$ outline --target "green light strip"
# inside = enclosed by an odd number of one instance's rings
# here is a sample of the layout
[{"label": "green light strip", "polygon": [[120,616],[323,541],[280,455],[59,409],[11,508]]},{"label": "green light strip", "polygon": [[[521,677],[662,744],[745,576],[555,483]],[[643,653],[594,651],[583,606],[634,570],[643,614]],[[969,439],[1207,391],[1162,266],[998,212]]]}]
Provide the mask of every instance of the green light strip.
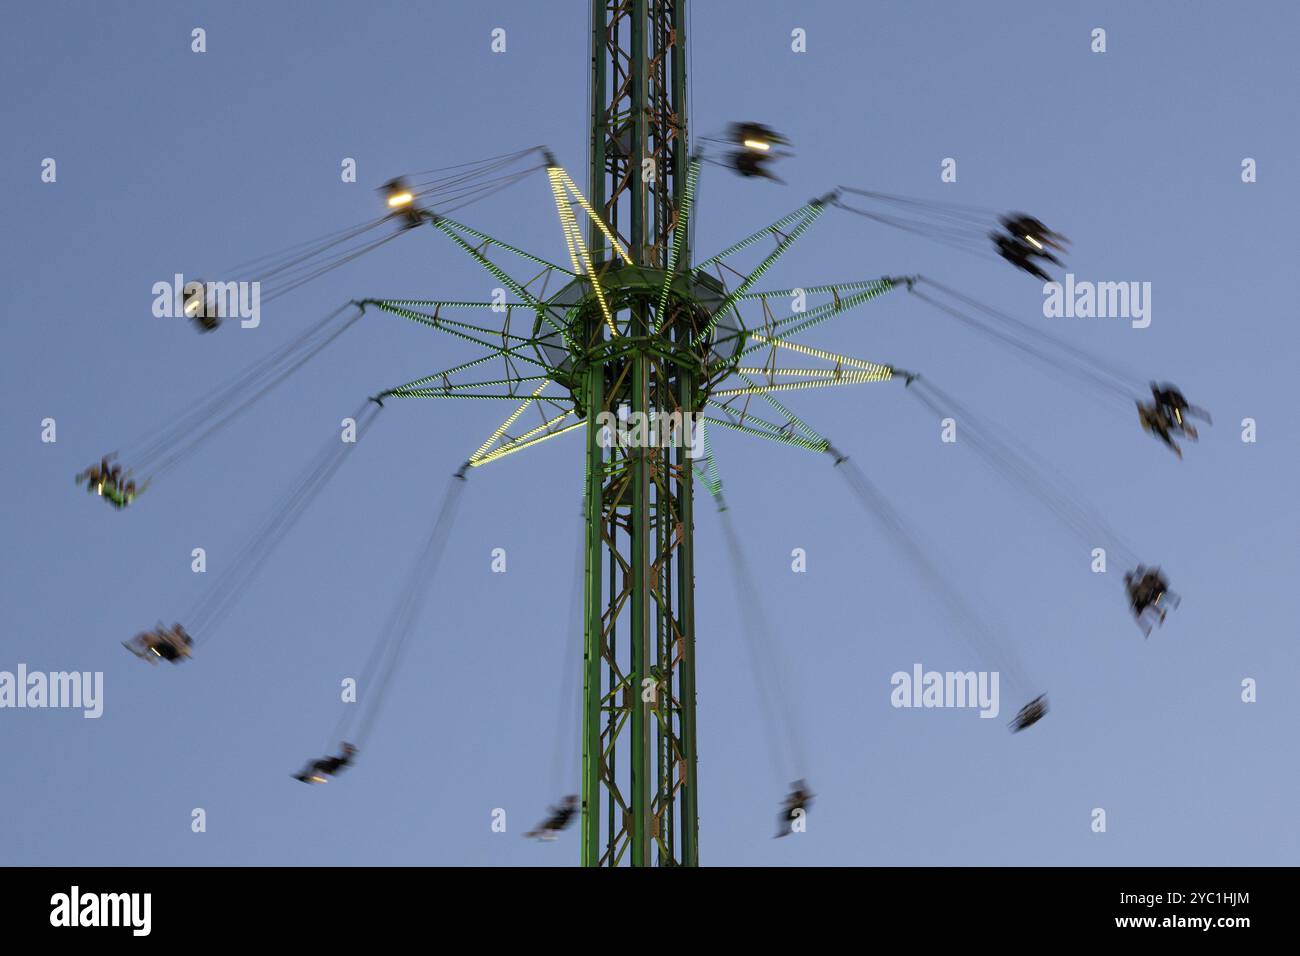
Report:
[{"label": "green light strip", "polygon": [[790,436],[789,426],[781,426],[761,418],[747,411],[740,415],[727,403],[710,400],[707,405],[718,409],[730,415],[741,417],[741,424],[749,422],[759,426],[771,433],[780,436]]},{"label": "green light strip", "polygon": [[777,248],[764,259],[755,270],[748,275],[724,300],[712,314],[708,323],[700,336],[699,340],[706,341],[722,315],[733,307],[738,298],[780,258],[783,254],[816,220],[825,209],[820,205],[809,205],[806,217],[778,244]]},{"label": "green light strip", "polygon": [[791,322],[798,322],[796,326],[781,331],[781,335],[765,336],[766,340],[742,349],[737,355],[736,359],[769,347],[772,342],[786,339],[816,325],[820,324],[844,312],[879,296],[893,288],[893,283],[885,283],[843,299],[837,304],[833,303],[818,307],[810,312],[792,315],[777,321],[770,327],[774,331]]},{"label": "green light strip", "polygon": [[783,228],[804,216],[814,206],[810,203],[804,206],[717,254],[696,264],[695,270],[702,269],[756,243],[774,231]]},{"label": "green light strip", "polygon": [[688,231],[690,214],[692,209],[695,189],[701,165],[699,159],[691,160],[683,196],[683,206],[679,214],[679,219],[670,251],[663,285],[661,290],[653,328],[653,333],[658,333],[663,319],[669,290],[676,271],[676,266]]},{"label": "green light strip", "polygon": [[[809,439],[822,445],[828,445],[829,442],[813,430],[799,417],[773,397],[767,390],[758,393],[761,397],[787,417],[789,421],[793,422]],[[742,374],[740,378],[753,388],[757,387],[753,381]]]},{"label": "green light strip", "polygon": [[520,401],[520,394],[456,394],[437,389],[396,389],[386,393],[386,397],[407,398],[441,398],[460,399]]},{"label": "green light strip", "polygon": [[829,446],[829,442],[823,440],[819,442],[811,442],[794,436],[773,434],[721,419],[705,418],[701,420],[719,425],[747,434],[792,446],[819,453],[824,453]]},{"label": "green light strip", "polygon": [[491,354],[421,378],[404,384],[389,391],[391,392],[403,389],[412,389],[421,387],[428,383],[480,365],[501,357],[504,353],[499,350]]},{"label": "green light strip", "polygon": [[451,384],[443,387],[449,391],[471,388],[501,385],[509,386],[514,384],[550,381],[549,377],[540,375],[515,378],[511,378],[461,384]]},{"label": "green light strip", "polygon": [[[414,311],[391,306],[381,302],[375,304],[383,310],[439,330],[447,334],[493,350],[495,355],[506,355],[550,371],[549,367],[533,358],[518,351],[516,347],[498,345],[495,341],[478,339],[454,327],[470,328],[501,339],[501,333],[479,328],[468,324],[440,318],[435,321],[432,317]],[[523,345],[533,344],[534,340],[511,335],[505,337],[515,339]]]},{"label": "green light strip", "polygon": [[529,293],[502,269],[471,246],[451,228],[452,220],[434,219],[433,224],[456,243],[463,251],[481,265],[528,305],[536,310],[539,316],[545,319],[562,338],[565,343],[572,349],[573,345],[569,340],[567,330],[556,324],[545,311],[545,304]]},{"label": "green light strip", "polygon": [[809,294],[821,294],[829,292],[837,295],[844,290],[864,289],[875,286],[884,280],[865,280],[852,282],[825,284],[826,285],[803,287],[798,289],[768,290],[749,292],[739,298],[789,297],[798,292]]},{"label": "green light strip", "polygon": [[441,231],[452,239],[463,251],[482,265],[487,271],[513,291],[518,296],[531,306],[535,308],[541,304],[498,266],[470,245],[458,234],[451,227],[448,220],[436,219],[433,224]]},{"label": "green light strip", "polygon": [[[441,316],[436,316],[406,308],[398,302],[390,300],[373,301],[376,306],[392,313],[450,333],[453,329],[470,330],[492,337],[490,341],[480,343],[492,347],[496,340],[504,338],[517,342],[523,345],[534,344],[535,340],[530,337],[522,336],[496,329],[481,326]],[[518,305],[517,308],[532,308],[524,305]]]},{"label": "green light strip", "polygon": [[716,460],[705,425],[702,420],[699,427],[707,465],[707,473],[694,469],[698,477],[708,490],[711,496],[716,499],[720,497],[722,486],[716,467]]},{"label": "green light strip", "polygon": [[880,296],[894,288],[894,282],[880,281],[874,287],[844,298],[838,304],[832,303],[808,313],[798,313],[777,321],[771,328],[775,331],[792,322],[797,323],[791,328],[782,330],[781,337],[791,336],[820,323],[842,312]]},{"label": "green light strip", "polygon": [[[497,303],[487,302],[475,302],[440,300],[398,300],[386,299],[382,301],[395,305],[410,307],[463,308],[485,308],[490,309],[498,305]],[[531,303],[505,303],[505,308],[527,307],[532,308]]]},{"label": "green light strip", "polygon": [[442,221],[446,222],[465,233],[474,237],[487,241],[494,245],[511,252],[523,258],[564,273],[572,277],[577,275],[569,270],[536,256],[474,229],[464,224],[445,217],[441,217]]}]

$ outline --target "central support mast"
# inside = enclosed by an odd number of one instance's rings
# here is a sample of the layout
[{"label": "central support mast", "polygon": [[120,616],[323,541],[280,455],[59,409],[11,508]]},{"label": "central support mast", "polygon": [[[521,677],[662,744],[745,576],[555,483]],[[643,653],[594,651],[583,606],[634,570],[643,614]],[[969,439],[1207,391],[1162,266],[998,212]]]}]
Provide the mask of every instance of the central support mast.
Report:
[{"label": "central support mast", "polygon": [[[593,0],[589,203],[628,253],[625,262],[593,221],[589,236],[600,308],[589,297],[574,328],[575,397],[587,421],[585,615],[581,855],[584,866],[698,865],[698,852],[692,480],[689,431],[668,442],[666,422],[699,412],[702,361],[709,344],[697,341],[707,312],[689,275],[686,70],[685,0]],[[629,423],[629,441],[621,442],[598,424],[612,419]]]}]

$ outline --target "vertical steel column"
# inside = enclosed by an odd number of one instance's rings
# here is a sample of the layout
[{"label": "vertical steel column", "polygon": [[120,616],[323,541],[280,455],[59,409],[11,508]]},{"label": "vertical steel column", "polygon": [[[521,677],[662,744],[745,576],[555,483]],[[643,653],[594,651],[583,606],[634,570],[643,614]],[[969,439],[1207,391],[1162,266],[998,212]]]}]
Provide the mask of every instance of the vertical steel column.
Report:
[{"label": "vertical steel column", "polygon": [[[605,145],[609,135],[606,119],[606,74],[607,64],[605,35],[609,25],[606,13],[606,0],[592,0],[591,23],[592,32],[591,41],[591,127],[589,151],[590,166],[588,184],[588,199],[594,209],[604,212],[608,195],[605,186]],[[588,223],[588,244],[595,265],[599,266],[603,257],[604,239],[595,223]]]},{"label": "vertical steel column", "polygon": [[[600,856],[601,751],[602,685],[603,673],[602,644],[604,544],[602,540],[605,457],[597,428],[589,427],[586,433],[586,515],[584,585],[584,659],[582,725],[582,762],[580,844],[581,861],[583,866],[597,866]],[[604,366],[597,365],[588,370],[586,376],[586,408],[589,421],[593,421],[603,406],[604,394]]]},{"label": "vertical steel column", "polygon": [[[682,449],[676,455],[680,470],[676,504],[680,533],[677,555],[677,623],[682,643],[678,668],[678,692],[680,700],[680,745],[683,763],[678,828],[680,834],[679,863],[685,866],[698,866],[698,758],[697,751],[694,593],[695,581],[693,557],[693,502],[694,476],[692,462]],[[676,216],[672,227],[685,229],[680,253],[682,269],[689,271],[691,256],[689,222],[681,223],[688,172],[687,29],[685,8],[687,0],[664,0],[672,4],[669,20],[671,27],[671,113],[677,123],[672,148],[672,201]],[[677,404],[681,411],[697,413],[694,374],[679,368],[677,376]]]},{"label": "vertical steel column", "polygon": [[[680,701],[680,745],[683,762],[678,826],[680,834],[680,865],[698,867],[698,768],[696,714],[697,709],[695,629],[694,624],[693,501],[694,478],[692,461],[683,449],[677,452],[677,460],[681,469],[676,502],[681,529],[677,555],[677,623],[681,635],[680,660],[678,664],[678,693]],[[680,409],[694,411],[695,376],[683,371],[677,380]]]},{"label": "vertical steel column", "polygon": [[[642,683],[648,672],[652,596],[650,592],[651,508],[648,450],[643,446],[632,449],[631,554],[631,656],[629,677],[631,682],[631,806],[632,866],[646,866],[649,859],[649,834],[648,825],[650,784],[649,731]],[[630,146],[627,159],[630,201],[628,254],[634,264],[646,264],[646,190],[641,163],[647,152],[647,58],[646,43],[647,21],[646,0],[632,0],[630,32]],[[638,345],[632,355],[632,412],[647,417],[653,407],[650,398],[648,356],[645,347]],[[639,339],[649,334],[649,314],[645,300],[632,305],[630,333]]]},{"label": "vertical steel column", "polygon": [[[582,734],[583,738],[580,853],[582,866],[597,866],[601,855],[602,768],[601,741],[603,654],[604,545],[602,538],[604,511],[605,452],[600,445],[600,435],[594,424],[604,404],[604,367],[597,365],[586,370],[585,410],[587,422],[587,473],[584,605],[584,677]],[[605,33],[607,25],[605,0],[591,0],[591,129],[588,195],[594,209],[603,210],[605,202],[604,157],[607,132],[605,125]],[[588,244],[592,257],[600,257],[604,244],[597,227],[590,223]],[[582,329],[580,343],[590,343],[590,331]]]},{"label": "vertical steel column", "polygon": [[[649,647],[653,634],[650,624],[650,614],[653,601],[650,578],[650,555],[652,539],[650,483],[650,450],[643,446],[630,448],[632,489],[630,518],[631,582],[631,610],[629,680],[631,751],[631,862],[633,866],[646,866],[649,861],[649,806],[651,785],[649,744],[648,705],[644,699],[643,682],[648,673]],[[649,363],[646,351],[637,348],[632,357],[632,410],[643,415],[650,410]]]}]

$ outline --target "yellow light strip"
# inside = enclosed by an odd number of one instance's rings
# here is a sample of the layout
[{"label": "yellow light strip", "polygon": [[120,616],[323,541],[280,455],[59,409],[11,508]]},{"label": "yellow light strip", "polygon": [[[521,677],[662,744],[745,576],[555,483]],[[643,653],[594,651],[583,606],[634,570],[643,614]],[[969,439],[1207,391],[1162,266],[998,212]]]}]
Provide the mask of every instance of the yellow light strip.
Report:
[{"label": "yellow light strip", "polygon": [[574,410],[569,410],[544,422],[540,425],[511,439],[502,448],[509,447],[514,444],[527,441],[537,435],[545,432],[553,426],[575,414]]},{"label": "yellow light strip", "polygon": [[575,275],[582,275],[583,265],[579,258],[578,247],[581,239],[579,227],[568,203],[564,202],[562,206],[561,222]]},{"label": "yellow light strip", "polygon": [[601,285],[593,267],[587,247],[580,234],[576,232],[575,237],[580,255],[588,277],[595,293],[611,336],[615,337],[619,335]]},{"label": "yellow light strip", "polygon": [[817,378],[839,378],[846,374],[843,369],[798,369],[747,367],[739,367],[733,370],[735,374],[761,377],[799,375]]},{"label": "yellow light strip", "polygon": [[563,182],[558,167],[548,167],[548,174],[561,224],[574,272],[578,273],[581,269],[572,237],[577,230],[576,220],[565,195]]},{"label": "yellow light strip", "polygon": [[608,240],[615,251],[626,264],[632,264],[629,256],[610,229],[596,213],[566,171],[562,168],[557,167],[568,187],[580,205],[588,214]]},{"label": "yellow light strip", "polygon": [[778,338],[770,338],[758,333],[751,333],[750,337],[753,341],[791,350],[805,355],[839,363],[848,367],[865,371],[873,371],[890,368],[888,366],[813,348],[808,346]]},{"label": "yellow light strip", "polygon": [[[565,171],[559,167],[548,167],[548,173],[552,182],[557,208],[575,272],[586,275],[592,285],[611,336],[616,338],[619,334],[607,301],[594,269],[588,249],[560,180],[569,186],[586,206]],[[608,236],[608,231],[593,214],[593,218]]]},{"label": "yellow light strip", "polygon": [[471,467],[478,467],[531,446],[586,425],[586,421],[579,421],[558,430],[521,444],[503,446],[503,448],[479,460],[470,462]]},{"label": "yellow light strip", "polygon": [[532,396],[522,402],[515,410],[470,457],[471,464],[483,455],[486,450],[516,421],[550,383],[549,379],[542,383],[532,394]]},{"label": "yellow light strip", "polygon": [[844,386],[849,385],[881,382],[892,378],[892,370],[887,369],[882,373],[845,373],[844,377],[837,379],[823,379],[776,383],[767,385],[732,389],[718,390],[710,393],[710,398],[722,398],[746,395],[763,394],[769,392]]}]

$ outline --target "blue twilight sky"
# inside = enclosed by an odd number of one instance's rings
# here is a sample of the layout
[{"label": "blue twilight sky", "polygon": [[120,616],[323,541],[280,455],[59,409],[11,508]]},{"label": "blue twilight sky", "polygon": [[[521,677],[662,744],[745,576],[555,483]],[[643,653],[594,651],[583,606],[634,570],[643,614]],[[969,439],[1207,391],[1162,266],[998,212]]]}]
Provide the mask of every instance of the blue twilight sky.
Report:
[{"label": "blue twilight sky", "polygon": [[[1107,407],[897,291],[815,331],[807,342],[921,371],[1020,437],[1072,478],[1183,595],[1183,606],[1146,642],[1127,615],[1119,575],[1090,573],[1088,547],[987,469],[967,448],[939,443],[937,420],[897,384],[796,394],[789,404],[859,461],[1053,701],[1050,717],[1022,736],[1005,731],[1017,699],[994,721],[963,710],[894,710],[889,701],[893,671],[984,667],[916,576],[852,502],[826,459],[730,433],[714,436],[727,493],[784,657],[818,799],[803,837],[770,839],[782,784],[769,764],[717,516],[702,500],[697,527],[702,861],[714,864],[1281,864],[1297,862],[1297,551],[1294,282],[1297,202],[1296,45],[1300,8],[1285,0],[1234,3],[808,2],[696,2],[691,21],[693,135],[717,134],[730,119],[766,120],[794,140],[782,187],[706,168],[698,206],[697,253],[707,255],[839,183],[1035,213],[1075,241],[1068,266],[1080,279],[1151,281],[1153,322],[1145,331],[1106,319],[1055,320],[1050,327],[1073,342],[1180,385],[1216,417],[1181,463],[1141,432],[1131,410]],[[584,182],[588,6],[578,2],[241,2],[5,3],[0,41],[4,413],[0,429],[10,483],[0,519],[7,560],[0,582],[0,669],[103,671],[105,714],[0,709],[0,862],[8,864],[572,864],[577,833],[540,847],[520,838],[552,800],[569,614],[582,443],[571,435],[475,472],[420,625],[377,731],[355,771],[328,788],[305,789],[287,775],[332,743],[340,677],[358,672],[432,520],[446,477],[509,411],[502,403],[396,402],[280,549],[219,634],[186,667],[145,668],[118,642],[193,603],[205,582],[188,569],[194,546],[217,566],[361,397],[473,356],[470,347],[396,318],[374,313],[251,414],[120,515],[85,497],[70,479],[93,458],[140,435],[349,297],[488,298],[496,282],[434,232],[420,230],[264,309],[262,328],[205,335],[150,313],[152,284],[179,271],[196,276],[376,215],[375,187],[388,177],[545,143]],[[1041,288],[1011,269],[831,210],[766,278],[771,289],[920,271],[1040,323]],[[464,211],[459,218],[557,261],[564,256],[555,210],[541,177]],[[958,158],[958,183],[939,184],[942,158]],[[340,161],[356,158],[361,182],[341,183]],[[193,27],[207,29],[208,53],[189,52]],[[1108,52],[1089,52],[1092,28],[1107,29]],[[1241,183],[1242,158],[1258,160],[1259,182]],[[1258,680],[1258,703],[1240,702],[1242,679]],[[490,573],[495,547],[508,549],[508,573]],[[808,573],[791,573],[791,549],[807,550]],[[57,159],[58,183],[40,182],[43,158]],[[57,444],[39,441],[45,417],[57,419]],[[507,30],[507,53],[489,51],[493,28]],[[1258,420],[1258,442],[1240,441],[1244,417]],[[790,52],[793,28],[807,30],[807,53]],[[1094,807],[1107,810],[1108,832],[1090,832]],[[489,828],[496,807],[508,811],[508,834]],[[190,831],[194,807],[206,809],[207,833]]]}]

